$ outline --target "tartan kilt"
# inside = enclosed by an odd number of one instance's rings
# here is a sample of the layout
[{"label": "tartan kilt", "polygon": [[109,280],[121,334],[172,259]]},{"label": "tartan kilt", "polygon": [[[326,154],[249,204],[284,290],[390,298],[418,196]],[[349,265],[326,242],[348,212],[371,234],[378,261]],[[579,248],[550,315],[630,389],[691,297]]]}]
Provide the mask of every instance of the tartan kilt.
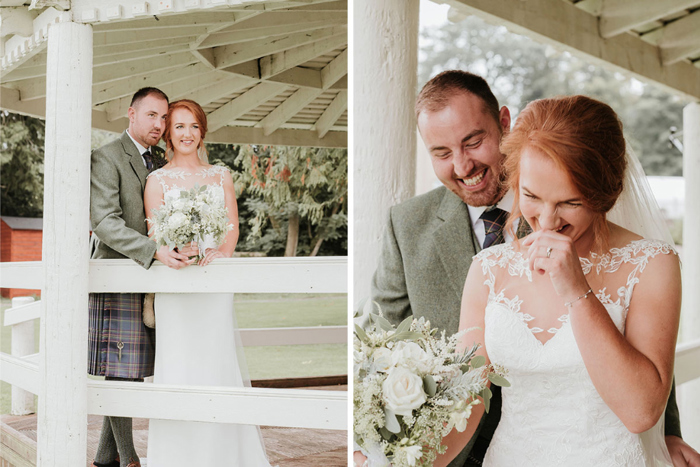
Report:
[{"label": "tartan kilt", "polygon": [[[153,375],[155,352],[155,330],[145,327],[142,317],[143,294],[99,293],[101,294],[89,294],[89,312],[88,371],[89,375],[131,379],[140,379]],[[122,344],[121,357],[119,350],[120,343]]]}]

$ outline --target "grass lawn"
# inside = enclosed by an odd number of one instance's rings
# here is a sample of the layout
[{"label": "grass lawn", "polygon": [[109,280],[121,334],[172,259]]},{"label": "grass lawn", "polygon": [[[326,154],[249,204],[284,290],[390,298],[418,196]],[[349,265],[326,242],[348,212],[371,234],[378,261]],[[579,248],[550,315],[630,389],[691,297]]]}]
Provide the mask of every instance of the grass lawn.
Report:
[{"label": "grass lawn", "polygon": [[[345,294],[236,294],[235,299],[235,307],[238,324],[240,328],[293,327],[331,325],[347,325],[347,298]],[[260,379],[311,376],[338,375],[347,373],[347,346],[343,344],[321,344],[315,345],[280,346],[274,347],[247,347],[245,351],[251,379]],[[0,386],[0,414],[10,413],[10,385],[3,382]],[[11,328],[2,326],[0,333],[0,351],[10,354],[11,344]],[[4,310],[11,307],[11,300],[3,298],[0,302],[0,323],[4,321]],[[35,320],[37,352],[39,343],[39,321]]]}]

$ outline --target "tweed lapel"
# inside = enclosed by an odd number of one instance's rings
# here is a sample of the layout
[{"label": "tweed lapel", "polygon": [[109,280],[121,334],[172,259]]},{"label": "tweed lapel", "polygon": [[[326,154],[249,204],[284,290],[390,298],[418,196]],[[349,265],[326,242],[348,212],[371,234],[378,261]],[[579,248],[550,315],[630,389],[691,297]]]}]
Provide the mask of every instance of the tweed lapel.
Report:
[{"label": "tweed lapel", "polygon": [[451,284],[461,298],[465,279],[472,261],[472,257],[476,254],[476,248],[473,239],[471,223],[468,210],[463,201],[452,192],[447,191],[435,216],[443,222],[435,231],[433,239],[436,250]]},{"label": "tweed lapel", "polygon": [[148,174],[148,170],[145,166],[141,155],[126,131],[122,135],[120,139],[125,153],[129,158],[129,162],[140,182],[142,191],[145,189],[145,185]]}]

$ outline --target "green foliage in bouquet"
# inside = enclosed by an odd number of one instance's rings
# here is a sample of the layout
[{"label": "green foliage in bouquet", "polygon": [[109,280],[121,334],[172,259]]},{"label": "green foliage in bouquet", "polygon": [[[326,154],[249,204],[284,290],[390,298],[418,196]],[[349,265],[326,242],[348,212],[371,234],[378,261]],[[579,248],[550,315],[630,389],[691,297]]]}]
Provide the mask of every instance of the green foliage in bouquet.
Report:
[{"label": "green foliage in bouquet", "polygon": [[370,467],[392,465],[396,467],[411,466],[427,467],[432,465],[438,455],[446,452],[446,446],[441,445],[442,438],[453,429],[464,431],[473,406],[480,403],[478,396],[482,398],[487,412],[491,395],[486,381],[502,386],[509,386],[502,369],[485,366],[485,357],[474,355],[480,346],[476,344],[463,351],[458,350],[458,344],[468,330],[446,337],[444,330],[441,334],[423,318],[408,317],[396,328],[382,316],[380,310],[378,314],[370,313],[367,327],[355,326],[354,341],[354,418],[353,422],[355,441],[367,455]]}]

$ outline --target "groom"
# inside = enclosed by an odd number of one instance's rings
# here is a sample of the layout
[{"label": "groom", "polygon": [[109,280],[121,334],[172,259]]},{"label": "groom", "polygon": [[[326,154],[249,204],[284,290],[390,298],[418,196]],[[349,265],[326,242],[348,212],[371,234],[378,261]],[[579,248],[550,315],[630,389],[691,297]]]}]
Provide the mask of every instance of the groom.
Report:
[{"label": "groom", "polygon": [[[187,257],[164,246],[159,248],[148,238],[143,201],[143,193],[148,173],[164,163],[163,150],[155,146],[163,134],[168,107],[168,97],[157,88],[143,88],[134,95],[128,112],[129,127],[119,138],[94,151],[91,157],[91,191],[90,195],[91,241],[91,259],[129,258],[148,270],[155,258],[172,268],[178,269],[189,264]],[[88,373],[95,376],[105,376],[107,380],[128,381],[140,381],[153,374],[155,350],[155,335],[153,330],[145,327],[142,318],[143,294],[102,293],[89,295],[89,352]],[[93,467],[141,467],[133,444],[132,418],[105,416]]]},{"label": "groom", "polygon": [[[511,122],[509,110],[500,106],[485,80],[468,72],[453,70],[439,74],[426,83],[418,96],[415,108],[419,131],[430,155],[434,171],[444,186],[390,208],[389,221],[384,234],[382,252],[372,283],[372,297],[380,306],[387,319],[396,324],[411,314],[428,319],[432,325],[451,334],[458,331],[462,291],[473,256],[483,248],[512,239],[503,228],[515,195],[505,187],[505,177],[499,145],[502,136],[509,131]],[[475,435],[464,450],[450,463],[450,467],[479,466],[500,418],[500,388],[492,386],[493,394],[490,412],[484,417]],[[682,440],[674,387],[671,393],[666,413],[666,441],[675,466],[700,466],[700,455]],[[527,226],[520,224],[517,235],[525,234]]]}]

